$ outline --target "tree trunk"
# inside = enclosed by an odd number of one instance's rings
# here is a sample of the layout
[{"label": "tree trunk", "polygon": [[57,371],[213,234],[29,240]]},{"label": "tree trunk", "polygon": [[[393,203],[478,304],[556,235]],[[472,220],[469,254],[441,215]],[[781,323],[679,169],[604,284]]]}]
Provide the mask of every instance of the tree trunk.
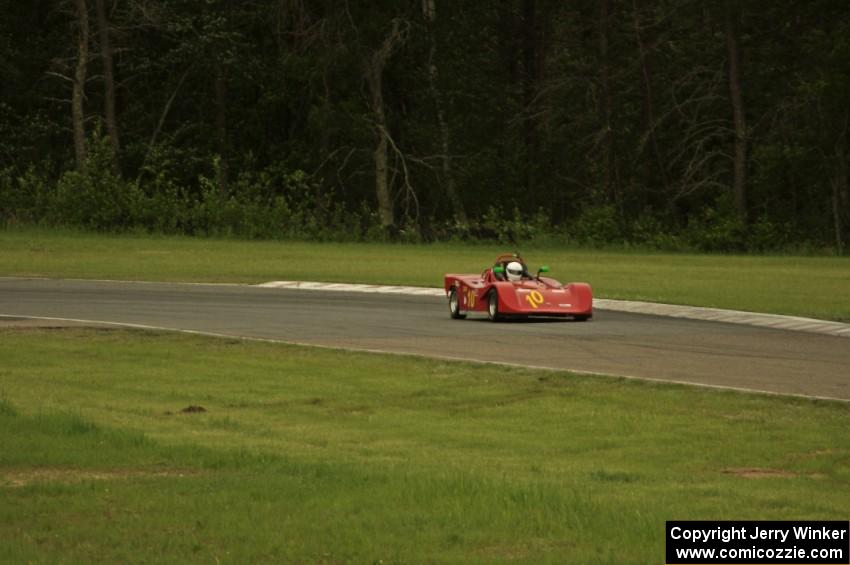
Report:
[{"label": "tree trunk", "polygon": [[843,202],[846,198],[848,187],[848,163],[843,133],[835,149],[833,171],[831,182],[832,188],[831,200],[836,250],[838,255],[843,255],[844,249],[844,242],[843,231],[844,233],[843,211],[845,207]]},{"label": "tree trunk", "polygon": [[844,242],[843,241],[843,224],[841,215],[840,196],[841,187],[843,186],[845,191],[847,186],[846,165],[842,171],[843,175],[837,178],[833,179],[832,186],[832,200],[833,224],[835,237],[836,251],[838,255],[843,255]]},{"label": "tree trunk", "polygon": [[78,21],[78,49],[77,62],[73,81],[72,100],[72,116],[76,164],[78,171],[85,172],[87,155],[86,144],[86,138],[84,118],[84,103],[88,56],[89,28],[88,14],[85,0],[75,0],[75,4]]},{"label": "tree trunk", "polygon": [[525,119],[523,120],[524,132],[525,160],[525,183],[526,193],[532,203],[535,195],[535,180],[534,175],[537,156],[537,136],[536,125],[533,108],[535,104],[537,89],[537,31],[536,0],[523,0],[522,36],[523,40],[523,100]]},{"label": "tree trunk", "polygon": [[215,96],[216,118],[215,116],[217,142],[219,157],[217,176],[218,187],[221,192],[226,192],[228,187],[229,177],[228,159],[227,126],[227,89],[225,72],[220,62],[215,69]]},{"label": "tree trunk", "polygon": [[[641,25],[639,8],[637,0],[633,0],[633,20],[643,84],[644,104],[644,113],[646,132],[646,139],[649,144],[658,169],[658,172],[665,194],[669,194],[669,185],[666,168],[659,149],[655,129],[654,103],[650,70],[647,52],[641,32]],[[647,183],[652,189],[653,177],[651,170],[651,159],[646,159],[647,169]]]},{"label": "tree trunk", "polygon": [[423,13],[426,23],[430,45],[428,69],[429,73],[429,85],[435,105],[439,130],[442,155],[441,162],[446,194],[452,207],[452,214],[456,222],[464,226],[468,224],[468,219],[462,202],[457,191],[450,153],[450,131],[446,120],[443,99],[437,84],[438,74],[438,68],[435,61],[437,45],[433,27],[436,20],[435,0],[423,0]]},{"label": "tree trunk", "polygon": [[386,121],[383,105],[382,88],[382,67],[378,69],[373,67],[368,81],[372,98],[372,112],[375,123],[377,141],[374,153],[376,195],[382,228],[391,232],[395,226],[392,200],[390,194],[388,174],[388,149]]},{"label": "tree trunk", "polygon": [[115,174],[120,174],[119,156],[120,146],[115,107],[115,87],[113,71],[113,62],[112,51],[109,34],[109,25],[103,0],[95,0],[101,55],[103,64],[104,82],[104,105],[106,126],[113,154],[113,170]]},{"label": "tree trunk", "polygon": [[610,74],[608,53],[609,33],[609,0],[599,0],[598,32],[600,69],[600,115],[602,124],[603,147],[602,170],[602,192],[609,203],[614,203],[616,199],[613,178],[614,139],[611,121],[613,109],[612,93],[610,83]]},{"label": "tree trunk", "polygon": [[725,7],[725,41],[728,58],[728,79],[735,135],[733,191],[735,206],[739,219],[746,221],[747,217],[746,170],[747,148],[747,136],[744,107],[741,90],[736,20],[738,15],[732,13],[733,7],[731,1],[727,0]]},{"label": "tree trunk", "polygon": [[394,235],[396,230],[394,218],[393,204],[390,192],[388,173],[388,133],[383,98],[383,74],[386,64],[396,45],[404,41],[404,34],[400,29],[399,20],[393,20],[391,30],[380,48],[367,57],[365,64],[366,81],[371,95],[371,108],[377,140],[374,152],[376,194],[382,227],[390,236]]}]

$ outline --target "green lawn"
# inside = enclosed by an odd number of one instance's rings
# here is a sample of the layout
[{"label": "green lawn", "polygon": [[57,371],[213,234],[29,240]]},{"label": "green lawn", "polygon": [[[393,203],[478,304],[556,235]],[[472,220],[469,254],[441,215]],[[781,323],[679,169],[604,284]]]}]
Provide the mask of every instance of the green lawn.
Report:
[{"label": "green lawn", "polygon": [[[494,246],[449,244],[417,245],[361,244],[322,244],[145,236],[113,236],[31,229],[0,231],[0,276],[32,276],[136,280],[257,283],[275,280],[306,280],[439,286],[445,272],[478,272],[484,269],[497,253],[510,250]],[[696,305],[850,321],[850,258],[822,257],[697,255],[600,251],[554,248],[526,248],[521,251],[533,268],[542,263],[550,265],[552,276],[563,281],[585,281],[591,283],[597,297]]]},{"label": "green lawn", "polygon": [[[525,370],[162,333],[121,330],[4,330],[0,337],[0,562],[103,562],[494,563],[662,563],[666,519],[847,519],[850,495],[850,410],[843,404]],[[206,412],[183,413],[188,406],[202,406]]]}]

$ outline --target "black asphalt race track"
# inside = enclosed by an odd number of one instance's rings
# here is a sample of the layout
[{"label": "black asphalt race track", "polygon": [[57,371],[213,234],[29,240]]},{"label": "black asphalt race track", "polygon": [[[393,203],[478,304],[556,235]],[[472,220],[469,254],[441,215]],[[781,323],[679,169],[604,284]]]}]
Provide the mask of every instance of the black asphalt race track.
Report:
[{"label": "black asphalt race track", "polygon": [[484,319],[450,320],[445,300],[439,298],[339,292],[274,289],[233,285],[201,285],[0,278],[0,316],[45,317],[123,323],[320,345],[506,363],[781,393],[850,400],[850,338],[597,310],[591,322],[558,320],[492,323]]}]

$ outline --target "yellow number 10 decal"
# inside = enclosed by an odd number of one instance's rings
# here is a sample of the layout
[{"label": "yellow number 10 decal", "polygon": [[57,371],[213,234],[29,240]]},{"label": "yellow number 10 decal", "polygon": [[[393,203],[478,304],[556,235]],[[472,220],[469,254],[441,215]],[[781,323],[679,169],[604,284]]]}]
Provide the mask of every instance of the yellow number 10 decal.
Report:
[{"label": "yellow number 10 decal", "polygon": [[471,309],[474,308],[476,295],[474,291],[470,288],[471,289],[467,289],[467,308]]},{"label": "yellow number 10 decal", "polygon": [[525,297],[531,307],[535,309],[541,304],[543,303],[544,299],[542,295],[538,291],[534,290],[529,293]]}]

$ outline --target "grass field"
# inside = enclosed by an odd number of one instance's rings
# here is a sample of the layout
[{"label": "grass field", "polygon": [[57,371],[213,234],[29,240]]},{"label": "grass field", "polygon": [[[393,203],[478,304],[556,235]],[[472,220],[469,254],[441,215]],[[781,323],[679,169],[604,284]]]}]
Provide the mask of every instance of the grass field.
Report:
[{"label": "grass field", "polygon": [[[274,280],[303,280],[439,286],[445,272],[478,272],[484,269],[497,253],[511,250],[493,246],[436,244],[432,245],[331,244],[247,241],[147,236],[112,236],[42,230],[0,230],[0,276],[30,276],[138,280],[259,283]],[[528,248],[521,251],[533,268],[544,262],[551,267],[551,275],[563,281],[590,281],[597,297],[672,303],[804,316],[850,322],[850,258],[822,257],[693,255],[550,248]]]},{"label": "grass field", "polygon": [[[0,329],[0,562],[119,562],[492,563],[662,563],[666,519],[847,519],[850,496],[850,412],[846,404],[763,396],[535,371],[150,332],[83,329]],[[204,412],[182,412],[190,406],[203,406]]]}]

